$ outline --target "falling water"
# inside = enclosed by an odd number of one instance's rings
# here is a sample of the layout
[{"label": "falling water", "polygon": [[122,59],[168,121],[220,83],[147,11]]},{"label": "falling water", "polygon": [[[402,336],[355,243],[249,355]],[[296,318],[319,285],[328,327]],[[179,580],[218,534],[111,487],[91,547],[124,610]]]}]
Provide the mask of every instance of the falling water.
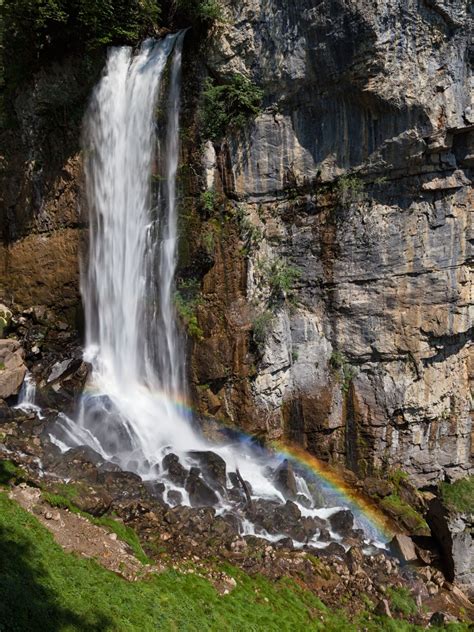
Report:
[{"label": "falling water", "polygon": [[[279,462],[267,452],[263,454],[247,443],[240,440],[213,446],[194,430],[185,408],[176,404],[185,394],[184,357],[177,333],[174,301],[177,243],[176,181],[179,153],[179,112],[181,80],[181,55],[184,36],[182,32],[157,42],[146,41],[135,56],[129,47],[111,49],[104,74],[93,95],[86,119],[84,134],[84,150],[87,202],[90,215],[90,238],[87,267],[82,280],[82,290],[87,324],[85,358],[92,364],[92,374],[75,422],[60,414],[53,439],[63,450],[86,443],[107,459],[148,479],[160,477],[168,490],[175,486],[159,471],[163,456],[172,449],[187,467],[196,464],[191,450],[211,450],[226,460],[227,472],[239,470],[243,478],[251,483],[252,495],[285,502],[283,495],[275,486],[270,472]],[[218,492],[222,510],[231,509],[226,490]],[[242,523],[243,533],[253,533],[253,525],[245,518]],[[317,515],[318,510],[301,508],[305,515]],[[300,480],[302,492],[310,493]],[[183,492],[183,502],[189,500]]]},{"label": "falling water", "polygon": [[36,384],[31,374],[27,371],[20,391],[16,408],[25,412],[34,412],[38,415],[40,419],[43,418],[40,407],[36,403]]},{"label": "falling water", "polygon": [[[85,358],[92,363],[92,390],[83,397],[78,424],[65,424],[66,443],[78,444],[93,436],[93,447],[123,466],[146,475],[158,460],[164,446],[182,442],[182,448],[195,445],[197,440],[185,415],[173,404],[183,393],[183,359],[176,331],[173,299],[177,241],[176,182],[179,148],[179,99],[181,75],[181,55],[184,33],[169,36],[158,42],[146,41],[135,57],[129,47],[115,48],[110,51],[104,76],[95,91],[88,112],[84,134],[86,190],[91,225],[87,272],[83,276],[82,288],[87,324]],[[169,62],[169,73],[162,128],[155,131],[156,107],[162,106],[165,71]],[[152,196],[151,175],[155,164],[164,176],[156,198]]]}]

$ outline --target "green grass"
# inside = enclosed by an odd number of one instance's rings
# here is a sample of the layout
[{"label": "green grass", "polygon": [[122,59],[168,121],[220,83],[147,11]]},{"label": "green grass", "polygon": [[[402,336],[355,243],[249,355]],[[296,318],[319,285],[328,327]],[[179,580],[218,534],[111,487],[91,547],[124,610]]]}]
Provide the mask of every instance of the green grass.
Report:
[{"label": "green grass", "polygon": [[18,483],[27,480],[27,475],[22,469],[18,467],[12,462],[8,460],[0,461],[0,485],[7,485],[11,483]]},{"label": "green grass", "polygon": [[418,606],[407,589],[399,587],[400,588],[395,588],[387,587],[387,595],[389,599],[391,608],[394,613],[399,613],[407,616],[416,614],[418,611]]},{"label": "green grass", "polygon": [[[86,560],[64,552],[54,541],[53,537],[36,519],[7,498],[6,494],[0,493],[0,612],[0,632],[23,632],[82,631],[86,632],[159,631],[199,632],[212,631],[278,632],[300,630],[334,632],[353,632],[363,629],[368,631],[411,632],[420,629],[408,623],[383,619],[365,614],[351,624],[342,614],[328,610],[316,596],[299,588],[289,580],[273,584],[261,577],[251,578],[231,567],[224,569],[237,580],[237,587],[229,595],[219,596],[210,583],[192,574],[183,574],[171,570],[143,581],[129,582],[102,568],[94,560]],[[446,629],[461,631],[468,627],[458,626]]]},{"label": "green grass", "polygon": [[443,500],[448,507],[456,511],[463,512],[471,514],[474,513],[474,476],[463,479],[461,479],[451,484],[443,483],[440,486],[441,495]]},{"label": "green grass", "polygon": [[407,503],[401,499],[397,493],[392,493],[380,502],[381,506],[392,515],[399,517],[404,523],[412,529],[414,533],[419,535],[428,534],[430,531],[428,525],[421,514],[419,513]]}]

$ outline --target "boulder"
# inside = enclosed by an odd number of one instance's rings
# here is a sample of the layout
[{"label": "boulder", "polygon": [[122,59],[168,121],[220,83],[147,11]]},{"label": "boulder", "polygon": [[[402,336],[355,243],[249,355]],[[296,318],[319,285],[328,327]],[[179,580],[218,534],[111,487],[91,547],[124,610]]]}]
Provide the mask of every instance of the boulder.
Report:
[{"label": "boulder", "polygon": [[169,490],[166,497],[168,504],[175,506],[181,505],[183,498],[182,494],[180,491],[176,490]]},{"label": "boulder", "polygon": [[0,303],[0,336],[3,336],[4,331],[8,328],[12,318],[12,313],[10,309],[4,305],[5,304]]},{"label": "boulder", "polygon": [[189,495],[190,501],[192,507],[204,507],[217,505],[219,501],[218,497],[214,490],[209,486],[206,483],[201,477],[199,468],[192,467],[190,471],[189,475],[186,481],[185,488]]},{"label": "boulder", "polygon": [[199,464],[204,478],[208,483],[214,486],[217,485],[225,489],[226,485],[226,463],[224,459],[217,454],[211,451],[192,451],[187,453],[191,458]]},{"label": "boulder", "polygon": [[24,352],[19,342],[12,339],[2,339],[0,342],[0,399],[6,399],[13,396],[18,395],[25,376],[27,369],[24,363]]},{"label": "boulder", "polygon": [[474,596],[474,514],[463,513],[447,506],[441,498],[436,497],[430,501],[427,516],[427,521],[442,550],[445,576],[451,582],[456,582],[470,596]]},{"label": "boulder", "polygon": [[339,534],[343,536],[349,536],[353,530],[353,526],[354,522],[353,515],[351,511],[347,509],[342,510],[338,511],[330,516],[329,520],[332,530]]},{"label": "boulder", "polygon": [[292,465],[286,458],[275,471],[273,479],[275,485],[285,498],[292,500],[296,499],[298,494],[296,480]]},{"label": "boulder", "polygon": [[363,489],[369,496],[374,497],[383,498],[390,495],[393,491],[393,487],[390,482],[381,478],[371,477],[367,477],[363,482]]},{"label": "boulder", "polygon": [[412,539],[405,535],[401,534],[397,534],[392,540],[390,544],[391,552],[396,556],[402,561],[407,563],[411,562],[415,562],[417,559],[416,547]]},{"label": "boulder", "polygon": [[168,478],[175,484],[181,487],[184,487],[188,473],[188,472],[180,462],[179,457],[173,453],[169,453],[163,458],[162,465],[163,469],[167,474]]}]

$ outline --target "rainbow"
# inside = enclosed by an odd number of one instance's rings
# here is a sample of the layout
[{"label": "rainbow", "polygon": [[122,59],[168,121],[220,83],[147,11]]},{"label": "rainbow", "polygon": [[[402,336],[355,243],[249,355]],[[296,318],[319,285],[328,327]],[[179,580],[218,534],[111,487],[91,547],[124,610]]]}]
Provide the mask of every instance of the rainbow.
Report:
[{"label": "rainbow", "polygon": [[396,531],[392,521],[377,507],[376,503],[366,497],[344,480],[343,476],[333,467],[310,454],[302,448],[293,444],[278,442],[274,442],[273,446],[276,452],[299,463],[323,481],[333,494],[340,499],[341,504],[348,506],[358,518],[362,518],[369,522],[375,530],[381,540],[388,541],[395,535]]},{"label": "rainbow", "polygon": [[[272,456],[289,459],[305,469],[322,483],[325,493],[340,505],[349,507],[358,521],[363,522],[371,529],[375,539],[387,543],[394,535],[398,531],[394,524],[378,507],[376,503],[367,498],[358,490],[351,486],[335,468],[310,454],[300,446],[286,442],[275,441],[265,447]],[[181,416],[189,417],[193,415],[217,425],[223,432],[227,432],[242,441],[255,441],[255,437],[221,420],[211,417],[205,417],[190,407],[185,397],[170,397],[169,393],[156,390],[152,391],[145,386],[140,386],[148,397],[156,398],[157,402],[166,402],[174,407]],[[83,392],[83,396],[102,396],[101,392],[89,381]]]}]

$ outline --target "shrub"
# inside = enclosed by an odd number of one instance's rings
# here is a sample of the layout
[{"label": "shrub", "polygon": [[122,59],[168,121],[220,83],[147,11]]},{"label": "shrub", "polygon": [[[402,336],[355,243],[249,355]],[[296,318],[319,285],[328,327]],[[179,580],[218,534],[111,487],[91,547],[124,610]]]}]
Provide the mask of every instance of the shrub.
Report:
[{"label": "shrub", "polygon": [[198,305],[202,302],[199,293],[199,281],[196,279],[181,280],[179,290],[176,291],[174,300],[177,313],[185,326],[189,335],[197,339],[203,339],[203,332],[199,325],[196,312]]},{"label": "shrub", "polygon": [[467,477],[469,478],[461,479],[451,484],[447,483],[441,483],[440,488],[441,495],[443,500],[448,507],[456,511],[464,513],[474,513],[474,476]]},{"label": "shrub", "polygon": [[351,197],[360,193],[364,190],[365,185],[363,181],[356,175],[344,175],[339,177],[336,183],[336,190],[341,198],[344,200],[348,197]]},{"label": "shrub", "polygon": [[333,351],[330,358],[329,362],[330,366],[342,376],[342,384],[341,388],[344,393],[348,392],[350,385],[353,379],[357,374],[357,370],[349,364],[348,360],[344,354],[338,351]]},{"label": "shrub", "polygon": [[216,193],[214,189],[209,189],[201,194],[200,202],[203,210],[211,216],[215,208],[216,202]]},{"label": "shrub", "polygon": [[288,264],[284,260],[277,259],[270,262],[260,262],[259,266],[263,281],[270,289],[271,298],[273,301],[289,294],[292,290],[296,281],[300,278],[301,274],[297,268]]},{"label": "shrub", "polygon": [[13,87],[30,76],[45,61],[55,59],[71,52],[85,51],[111,44],[136,44],[139,40],[155,31],[160,12],[159,3],[154,0],[63,0],[4,0],[2,9],[3,27],[3,63],[7,87]]},{"label": "shrub", "polygon": [[235,73],[223,84],[217,86],[211,78],[207,80],[204,91],[201,112],[203,137],[217,142],[229,132],[235,132],[245,127],[250,120],[259,114],[263,95],[263,91],[252,83],[248,78],[241,74]]},{"label": "shrub", "polygon": [[406,616],[415,615],[418,611],[418,607],[410,593],[406,588],[402,587],[397,588],[387,587],[387,596],[389,597],[392,608],[395,612],[398,612]]},{"label": "shrub", "polygon": [[252,332],[252,336],[257,348],[261,351],[266,341],[274,316],[272,312],[268,310],[266,310],[255,318],[253,323]]},{"label": "shrub", "polygon": [[218,0],[177,0],[177,8],[187,14],[190,19],[203,22],[217,22],[223,20],[223,12]]}]

